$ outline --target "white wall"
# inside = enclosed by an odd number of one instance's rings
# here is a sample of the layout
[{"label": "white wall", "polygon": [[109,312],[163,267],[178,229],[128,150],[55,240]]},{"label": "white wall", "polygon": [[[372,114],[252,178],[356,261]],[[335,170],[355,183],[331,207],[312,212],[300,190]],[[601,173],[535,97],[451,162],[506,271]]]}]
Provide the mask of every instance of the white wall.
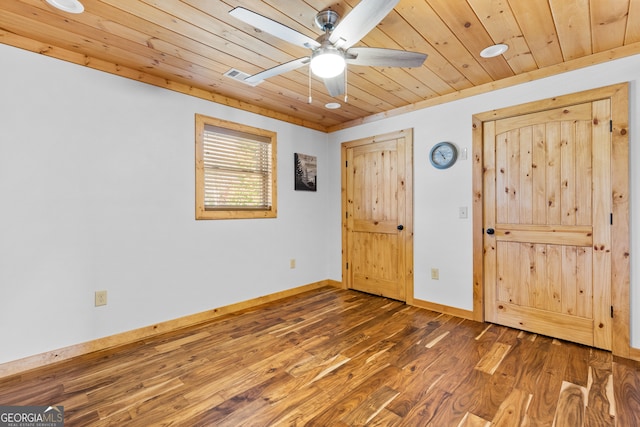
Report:
[{"label": "white wall", "polygon": [[[42,56],[0,44],[0,363],[141,327],[329,278],[327,254],[340,248],[329,247],[324,231],[332,225],[324,210],[329,199],[328,175],[332,173],[325,134]],[[194,116],[196,112],[278,132],[278,219],[194,221]],[[317,193],[293,191],[293,152],[317,155],[319,180]],[[108,290],[108,306],[93,307],[94,290]],[[297,269],[289,269],[290,258],[297,260]]]},{"label": "white wall", "polygon": [[[638,85],[640,65],[640,55],[576,71],[425,109],[329,134],[332,150],[329,155],[331,163],[340,166],[340,143],[405,128],[414,128],[414,199],[415,237],[414,241],[415,291],[414,296],[419,299],[472,311],[472,230],[471,217],[472,195],[472,164],[470,160],[461,160],[449,170],[439,171],[430,166],[428,156],[430,148],[439,141],[450,141],[456,144],[460,151],[466,148],[470,153],[472,142],[471,120],[473,114],[626,81],[630,81],[630,154],[631,172],[630,182],[631,202],[631,321],[632,345],[640,348],[640,316],[635,312],[640,305],[640,280],[637,267],[640,263],[640,224],[637,219],[640,208],[640,175],[637,167],[640,163],[640,139],[636,127],[640,122]],[[332,176],[331,188],[332,234],[330,247],[340,246],[340,174],[337,170]],[[331,256],[331,277],[339,280],[341,263],[339,251],[332,251]],[[458,209],[462,206],[469,206],[469,219],[458,219]],[[440,269],[440,278],[437,282],[429,277],[432,266]]]}]

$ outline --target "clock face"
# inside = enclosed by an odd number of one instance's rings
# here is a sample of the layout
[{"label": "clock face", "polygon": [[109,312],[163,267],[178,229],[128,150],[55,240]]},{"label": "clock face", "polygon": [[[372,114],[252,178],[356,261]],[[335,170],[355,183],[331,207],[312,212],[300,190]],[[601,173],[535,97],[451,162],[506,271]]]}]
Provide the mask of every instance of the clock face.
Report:
[{"label": "clock face", "polygon": [[430,153],[430,161],[433,166],[439,169],[445,169],[451,166],[455,163],[457,156],[457,152],[456,148],[452,143],[446,142],[441,142],[433,146]]}]

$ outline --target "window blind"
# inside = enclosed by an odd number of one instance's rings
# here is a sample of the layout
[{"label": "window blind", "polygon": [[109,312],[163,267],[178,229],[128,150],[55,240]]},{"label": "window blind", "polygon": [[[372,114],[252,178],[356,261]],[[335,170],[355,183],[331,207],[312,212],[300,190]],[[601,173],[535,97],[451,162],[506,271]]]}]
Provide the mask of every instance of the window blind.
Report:
[{"label": "window blind", "polygon": [[272,205],[271,170],[272,147],[270,138],[205,124],[203,138],[204,188],[204,204],[206,210],[234,210],[269,209]]}]

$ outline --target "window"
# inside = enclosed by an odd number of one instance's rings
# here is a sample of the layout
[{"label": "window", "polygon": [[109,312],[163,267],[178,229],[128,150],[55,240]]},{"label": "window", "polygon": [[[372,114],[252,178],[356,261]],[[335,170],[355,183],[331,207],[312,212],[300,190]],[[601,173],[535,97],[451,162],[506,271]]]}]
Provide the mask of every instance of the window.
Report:
[{"label": "window", "polygon": [[264,218],[276,217],[276,133],[244,125],[212,118],[196,114],[196,219],[219,219]]}]

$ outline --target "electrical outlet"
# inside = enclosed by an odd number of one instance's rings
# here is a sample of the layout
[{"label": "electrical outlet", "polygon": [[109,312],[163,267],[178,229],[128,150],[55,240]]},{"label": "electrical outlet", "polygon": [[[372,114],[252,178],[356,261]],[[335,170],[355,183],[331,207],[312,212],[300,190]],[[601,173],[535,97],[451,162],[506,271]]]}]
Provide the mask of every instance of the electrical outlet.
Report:
[{"label": "electrical outlet", "polygon": [[437,268],[431,268],[431,279],[434,280],[439,280],[439,269]]},{"label": "electrical outlet", "polygon": [[290,269],[295,269],[296,267],[296,260],[294,259],[290,259]]},{"label": "electrical outlet", "polygon": [[107,305],[107,293],[106,289],[101,291],[95,291],[95,307]]}]

